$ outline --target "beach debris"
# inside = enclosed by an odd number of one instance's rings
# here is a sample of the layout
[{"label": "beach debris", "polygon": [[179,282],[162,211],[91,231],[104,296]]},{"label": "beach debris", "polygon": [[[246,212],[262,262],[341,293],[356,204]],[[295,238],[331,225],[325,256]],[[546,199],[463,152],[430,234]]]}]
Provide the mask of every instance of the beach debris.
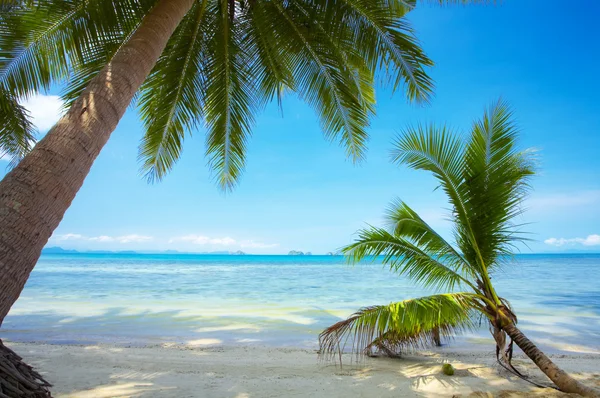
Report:
[{"label": "beach debris", "polygon": [[451,364],[447,363],[442,365],[442,372],[446,375],[450,376],[454,375],[455,369],[454,371],[454,367]]},{"label": "beach debris", "polygon": [[0,339],[0,397],[11,397],[51,398],[51,394],[49,390],[50,384],[38,373],[33,368],[22,361],[22,358],[9,348],[4,345]]}]

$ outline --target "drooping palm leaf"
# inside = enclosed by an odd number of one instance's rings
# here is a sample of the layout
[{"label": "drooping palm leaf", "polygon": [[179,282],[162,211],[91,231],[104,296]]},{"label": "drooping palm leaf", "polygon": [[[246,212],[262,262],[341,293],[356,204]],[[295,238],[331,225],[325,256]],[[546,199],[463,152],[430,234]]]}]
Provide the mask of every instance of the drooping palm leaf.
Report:
[{"label": "drooping palm leaf", "polygon": [[[446,258],[427,249],[427,247],[420,246],[403,237],[394,235],[382,228],[373,227],[358,231],[358,237],[355,242],[343,248],[342,252],[349,257],[352,262],[356,263],[370,256],[375,260],[380,260],[384,264],[389,266],[391,270],[407,277],[417,283],[436,289],[447,289],[452,290],[457,287],[471,286],[471,282],[467,279],[467,275],[462,274],[462,268],[445,263]],[[454,259],[457,263],[461,259]]]},{"label": "drooping palm leaf", "polygon": [[293,67],[290,53],[286,50],[286,46],[280,44],[287,42],[286,31],[278,28],[279,22],[273,19],[274,13],[267,7],[263,7],[264,2],[256,2],[248,10],[248,26],[249,33],[245,40],[250,41],[248,53],[250,59],[257,60],[253,65],[255,75],[261,92],[267,102],[271,100],[276,96],[281,107],[282,95],[284,89],[295,90],[296,86],[293,74]]},{"label": "drooping palm leaf", "polygon": [[[32,3],[24,2],[3,13],[0,25],[0,90],[3,94],[2,101],[16,103],[20,99],[48,89],[55,83],[67,82],[63,98],[67,107],[78,96],[89,81],[108,61],[139,23],[142,17],[153,5],[154,0],[129,0],[119,1],[85,0],[53,1],[48,0]],[[17,161],[30,150],[34,142],[31,122],[20,106],[1,109],[0,150],[14,154],[13,161]],[[10,137],[21,136],[18,154],[14,152],[15,147],[8,144],[15,141]]]},{"label": "drooping palm leaf", "polygon": [[0,86],[10,91],[17,97],[26,96],[38,91],[49,88],[52,83],[61,81],[67,78],[70,71],[85,63],[88,52],[99,48],[106,40],[111,42],[115,36],[122,36],[122,31],[128,31],[127,27],[135,26],[137,22],[151,7],[154,1],[146,0],[121,0],[117,1],[91,0],[73,0],[53,1],[38,1],[34,6],[20,8],[9,13],[0,28]]},{"label": "drooping palm leaf", "polygon": [[368,117],[369,113],[361,99],[360,93],[352,75],[352,71],[339,67],[342,58],[323,44],[329,40],[323,32],[318,29],[310,29],[297,22],[305,21],[311,23],[304,13],[296,7],[286,7],[274,1],[271,6],[281,20],[287,23],[288,27],[281,27],[291,32],[289,39],[290,51],[293,55],[294,75],[298,90],[303,99],[316,109],[321,119],[321,125],[326,137],[339,140],[346,147],[347,155],[352,159],[359,162],[364,156],[365,146],[368,135],[366,129],[369,123]]},{"label": "drooping palm leaf", "polygon": [[[404,15],[417,5],[414,1],[390,0],[346,0],[250,1],[199,0],[184,21],[185,28],[178,29],[142,91],[141,112],[146,131],[140,150],[142,171],[150,180],[163,178],[181,155],[184,136],[203,122],[207,127],[207,155],[220,187],[231,188],[242,173],[245,163],[245,148],[256,114],[275,96],[281,101],[283,90],[294,91],[317,111],[326,138],[341,142],[350,158],[357,161],[364,157],[370,118],[375,112],[375,75],[391,82],[394,87],[404,85],[410,101],[427,101],[434,85],[425,70],[433,64],[425,55]],[[64,86],[63,99],[67,107],[77,98],[88,83],[132,35],[157,0],[61,0],[23,1],[15,0],[3,11],[0,38],[0,85],[15,98],[27,96],[58,83]],[[197,17],[202,3],[215,23]],[[230,21],[215,18],[223,15],[225,10]],[[183,45],[187,39],[189,48]]]},{"label": "drooping palm leaf", "polygon": [[29,152],[35,141],[35,129],[28,117],[28,112],[17,100],[14,96],[0,88],[0,157],[8,156],[11,160],[8,167],[13,167],[19,160]]},{"label": "drooping palm leaf", "polygon": [[320,349],[323,354],[329,354],[348,349],[355,353],[364,353],[372,347],[382,346],[397,352],[403,349],[422,347],[433,343],[433,333],[435,329],[443,335],[451,336],[473,327],[474,316],[480,305],[474,295],[467,293],[453,293],[436,295],[406,300],[386,305],[382,305],[363,308],[345,320],[339,322],[324,330],[319,336]]},{"label": "drooping palm leaf", "polygon": [[[140,146],[139,158],[142,164],[141,169],[149,181],[161,180],[180,157],[184,136],[181,132],[190,131],[201,122],[202,111],[206,88],[203,73],[197,73],[204,69],[203,58],[206,54],[206,40],[209,29],[215,25],[214,15],[206,14],[207,0],[196,3],[175,32],[154,69],[142,87],[139,103],[140,111],[146,131]],[[179,79],[165,79],[165,76],[179,75]]]},{"label": "drooping palm leaf", "polygon": [[207,77],[205,111],[205,119],[208,126],[207,153],[211,167],[215,172],[218,185],[224,189],[232,189],[245,166],[245,148],[259,103],[251,72],[246,61],[245,50],[242,46],[243,31],[241,26],[232,22],[238,6],[234,1],[232,10],[228,0],[220,0],[208,11],[217,16],[215,20],[215,34],[209,42],[206,65]]}]

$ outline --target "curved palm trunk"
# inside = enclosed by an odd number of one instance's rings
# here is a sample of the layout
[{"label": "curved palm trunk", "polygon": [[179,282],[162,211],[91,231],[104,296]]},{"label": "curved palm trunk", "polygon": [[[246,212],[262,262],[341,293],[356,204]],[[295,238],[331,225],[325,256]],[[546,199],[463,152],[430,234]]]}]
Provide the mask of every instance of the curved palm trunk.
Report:
[{"label": "curved palm trunk", "polygon": [[600,392],[584,385],[559,368],[512,323],[502,328],[531,360],[564,392],[575,393],[588,397],[600,397]]},{"label": "curved palm trunk", "polygon": [[66,114],[19,164],[0,183],[0,325],[21,292],[44,247],[80,188],[93,163],[128,107],[134,95],[154,66],[173,32],[193,4],[195,0],[160,0],[154,8],[145,18],[139,28],[113,58],[90,83]]}]

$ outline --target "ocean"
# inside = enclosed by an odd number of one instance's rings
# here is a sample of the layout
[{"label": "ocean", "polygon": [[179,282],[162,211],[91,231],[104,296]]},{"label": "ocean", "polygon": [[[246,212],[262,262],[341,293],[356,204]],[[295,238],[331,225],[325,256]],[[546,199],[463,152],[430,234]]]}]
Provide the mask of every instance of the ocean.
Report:
[{"label": "ocean", "polygon": [[[339,256],[244,256],[222,255],[82,254],[42,255],[21,296],[7,317],[0,331],[0,338],[14,341],[62,344],[84,344],[107,343],[122,345],[189,344],[195,346],[226,345],[257,345],[317,348],[317,338],[320,331],[364,306],[383,304],[432,293],[391,272],[378,262],[350,266]],[[536,254],[516,256],[492,277],[499,294],[510,301],[518,317],[521,329],[544,349],[557,352],[600,353],[600,254]],[[492,350],[494,345],[484,322],[479,330],[468,333],[450,342],[448,346],[465,345]]]}]

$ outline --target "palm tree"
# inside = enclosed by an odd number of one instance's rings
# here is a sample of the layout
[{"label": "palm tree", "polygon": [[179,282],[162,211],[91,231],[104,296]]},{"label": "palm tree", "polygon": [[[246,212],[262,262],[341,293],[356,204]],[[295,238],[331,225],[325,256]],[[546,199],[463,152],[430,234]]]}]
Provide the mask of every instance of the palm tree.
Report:
[{"label": "palm tree", "polygon": [[[142,171],[149,181],[161,180],[180,157],[185,135],[203,123],[207,129],[207,155],[219,187],[230,190],[238,180],[245,164],[245,150],[256,114],[275,97],[280,100],[284,91],[295,92],[315,109],[326,138],[340,142],[351,159],[358,162],[364,157],[369,120],[375,111],[374,81],[377,73],[394,89],[403,88],[411,102],[426,103],[434,86],[425,69],[433,64],[420,47],[404,15],[416,6],[416,0],[38,0],[13,0],[2,3],[0,13],[0,153],[14,156],[13,168],[0,183],[0,325],[19,296],[43,248],[79,190],[92,165],[135,96],[146,131],[138,151]],[[34,130],[19,99],[57,84],[63,85],[68,111],[32,150]]]},{"label": "palm tree", "polygon": [[374,80],[378,72],[395,88],[403,85],[410,101],[428,102],[433,86],[424,69],[432,63],[421,50],[404,16],[415,4],[398,0],[300,0],[71,0],[30,2],[16,0],[0,17],[0,133],[2,149],[17,158],[28,152],[32,136],[31,125],[17,99],[64,81],[68,112],[0,183],[0,324],[19,295],[44,246],[80,188],[93,163],[136,94],[145,132],[139,152],[142,173],[151,181],[162,179],[179,158],[186,133],[204,123],[207,131],[207,155],[219,187],[231,190],[244,168],[246,143],[250,136],[255,115],[274,97],[280,97],[284,90],[295,92],[315,109],[327,139],[340,141],[351,159],[358,162],[364,157],[369,120],[375,109]]},{"label": "palm tree", "polygon": [[[450,218],[453,222],[453,242],[449,242],[431,228],[418,214],[402,201],[395,201],[386,214],[387,228],[370,227],[359,231],[357,240],[342,250],[353,263],[371,256],[382,256],[382,261],[393,271],[422,285],[445,293],[363,308],[348,318],[333,325],[321,333],[319,339],[322,352],[336,352],[349,341],[356,352],[368,352],[375,347],[385,353],[394,353],[404,348],[436,344],[436,334],[450,335],[475,326],[476,317],[488,319],[500,359],[509,369],[517,372],[510,363],[513,341],[562,391],[578,393],[585,396],[598,396],[598,392],[581,384],[559,368],[517,328],[517,318],[507,300],[499,296],[491,281],[491,276],[506,264],[505,258],[513,253],[516,243],[523,240],[524,236],[515,220],[522,212],[522,202],[528,191],[530,178],[534,173],[534,159],[532,150],[517,150],[516,141],[518,133],[507,105],[501,101],[485,112],[482,119],[474,122],[468,140],[464,140],[445,127],[434,126],[410,128],[394,143],[393,162],[416,169],[431,172],[447,196],[452,209]],[[506,334],[511,339],[507,349]]]}]

